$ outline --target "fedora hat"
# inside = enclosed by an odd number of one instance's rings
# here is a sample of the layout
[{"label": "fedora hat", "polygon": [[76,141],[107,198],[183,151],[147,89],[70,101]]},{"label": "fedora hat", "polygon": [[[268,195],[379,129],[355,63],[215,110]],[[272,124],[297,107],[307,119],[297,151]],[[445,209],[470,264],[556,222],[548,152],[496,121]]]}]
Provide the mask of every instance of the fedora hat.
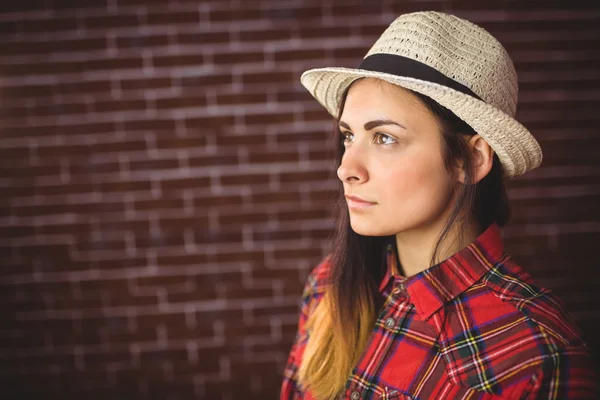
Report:
[{"label": "fedora hat", "polygon": [[341,99],[344,92],[355,80],[368,77],[380,79],[428,96],[451,111],[468,124],[487,142],[497,155],[503,167],[505,178],[517,176],[541,165],[542,153],[540,145],[528,130],[514,118],[518,99],[518,86],[517,75],[512,61],[502,44],[484,29],[464,19],[441,12],[425,11],[401,15],[392,22],[370,49],[357,68],[333,67],[310,69],[302,74],[301,83],[330,114],[337,118]]}]

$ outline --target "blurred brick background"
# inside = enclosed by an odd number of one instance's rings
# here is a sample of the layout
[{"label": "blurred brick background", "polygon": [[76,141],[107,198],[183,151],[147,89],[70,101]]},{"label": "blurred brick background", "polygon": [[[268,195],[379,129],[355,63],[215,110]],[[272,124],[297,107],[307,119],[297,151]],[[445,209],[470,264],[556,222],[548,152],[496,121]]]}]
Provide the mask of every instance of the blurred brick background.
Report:
[{"label": "blurred brick background", "polygon": [[504,232],[508,251],[540,281],[562,297],[598,355],[600,344],[596,330],[600,317],[597,250],[600,239],[600,131],[600,3],[596,1],[444,1],[270,0],[157,1],[143,0],[63,1],[4,1],[0,7],[0,398],[5,399],[276,399],[283,368],[296,327],[299,298],[307,272],[323,256],[332,225],[331,200],[336,184],[328,141],[332,120],[299,84],[299,74],[307,68],[330,65],[355,66],[386,26],[400,13],[425,9],[454,12],[484,26],[504,43],[515,60],[521,87],[518,117],[538,137],[546,154],[542,168],[509,182],[514,218]]}]

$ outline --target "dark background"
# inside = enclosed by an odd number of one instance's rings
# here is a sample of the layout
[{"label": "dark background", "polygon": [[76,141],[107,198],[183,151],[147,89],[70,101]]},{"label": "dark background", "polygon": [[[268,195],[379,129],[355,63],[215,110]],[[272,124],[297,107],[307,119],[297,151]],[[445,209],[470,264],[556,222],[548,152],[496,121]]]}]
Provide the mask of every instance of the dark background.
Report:
[{"label": "dark background", "polygon": [[311,0],[281,1],[173,1],[123,0],[101,1],[2,1],[0,16],[0,393],[1,399],[276,399],[284,365],[296,328],[299,299],[307,272],[323,257],[332,225],[331,198],[336,185],[330,153],[326,147],[332,120],[299,84],[301,71],[318,66],[355,66],[384,29],[400,13],[426,9],[451,12],[484,26],[504,44],[515,61],[520,83],[518,117],[540,141],[546,157],[541,168],[508,182],[514,218],[504,232],[508,252],[542,284],[554,290],[564,301],[597,355],[600,345],[596,329],[600,318],[598,247],[600,240],[600,131],[600,1],[356,1]]}]

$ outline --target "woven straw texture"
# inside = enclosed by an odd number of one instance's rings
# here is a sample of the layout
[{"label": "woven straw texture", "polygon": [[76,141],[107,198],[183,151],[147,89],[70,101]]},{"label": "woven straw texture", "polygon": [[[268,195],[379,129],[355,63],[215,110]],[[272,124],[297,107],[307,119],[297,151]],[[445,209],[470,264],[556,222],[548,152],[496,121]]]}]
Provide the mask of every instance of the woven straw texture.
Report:
[{"label": "woven straw texture", "polygon": [[401,15],[389,26],[366,54],[364,58],[374,54],[395,54],[415,60],[434,68],[446,76],[471,89],[481,100],[442,85],[413,78],[366,70],[336,67],[312,69],[302,73],[301,82],[316,99],[332,116],[337,117],[341,96],[351,83],[362,77],[378,78],[428,96],[452,111],[467,123],[487,141],[497,154],[503,166],[506,178],[520,175],[539,166],[542,160],[542,153],[540,145],[527,129],[514,118],[518,99],[517,75],[512,61],[503,46],[486,30],[468,21],[445,13],[428,11]]}]

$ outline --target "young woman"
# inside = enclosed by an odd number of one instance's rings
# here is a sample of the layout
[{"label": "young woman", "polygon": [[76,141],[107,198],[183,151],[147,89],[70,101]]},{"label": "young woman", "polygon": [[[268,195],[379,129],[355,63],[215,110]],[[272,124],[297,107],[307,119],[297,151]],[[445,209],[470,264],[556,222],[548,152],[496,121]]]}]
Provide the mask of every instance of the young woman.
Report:
[{"label": "young woman", "polygon": [[301,78],[305,87],[335,117],[341,140],[338,176],[342,184],[338,230],[331,254],[310,272],[304,291],[298,330],[284,374],[281,399],[565,399],[596,398],[591,356],[578,330],[559,302],[548,290],[537,287],[527,273],[504,251],[500,228],[509,220],[509,207],[503,180],[540,166],[542,155],[538,142],[514,117],[517,101],[517,79],[513,64],[502,45],[485,30],[458,17],[436,12],[420,12],[400,16],[386,30],[369,51],[358,69],[326,68],[306,71]]}]

